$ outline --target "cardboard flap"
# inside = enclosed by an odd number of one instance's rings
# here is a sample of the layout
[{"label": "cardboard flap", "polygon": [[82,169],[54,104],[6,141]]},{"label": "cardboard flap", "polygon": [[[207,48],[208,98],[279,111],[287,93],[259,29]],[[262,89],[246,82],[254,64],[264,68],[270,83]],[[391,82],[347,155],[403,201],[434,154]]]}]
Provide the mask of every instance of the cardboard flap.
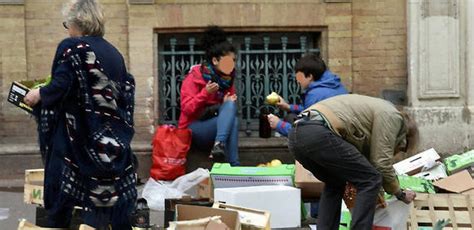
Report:
[{"label": "cardboard flap", "polygon": [[219,209],[201,206],[183,205],[178,204],[176,207],[176,221],[190,220],[194,220],[208,217],[219,216],[222,222],[226,224],[230,229],[240,229],[239,215],[237,211]]},{"label": "cardboard flap", "polygon": [[474,181],[467,170],[463,170],[444,179],[434,182],[433,185],[442,189],[453,192],[457,193],[461,193],[469,190],[474,189]]},{"label": "cardboard flap", "polygon": [[266,229],[270,230],[270,213],[266,211],[248,208],[237,206],[236,206],[218,202],[214,203],[213,208],[216,208],[228,210],[233,210],[238,212],[239,214],[240,222],[244,227],[244,225],[251,226],[261,229]]}]

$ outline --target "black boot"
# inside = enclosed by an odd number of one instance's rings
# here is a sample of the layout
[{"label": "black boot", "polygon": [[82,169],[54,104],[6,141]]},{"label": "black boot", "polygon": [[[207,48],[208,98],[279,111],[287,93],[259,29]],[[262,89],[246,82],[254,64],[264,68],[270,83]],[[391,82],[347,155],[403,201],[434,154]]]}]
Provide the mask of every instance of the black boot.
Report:
[{"label": "black boot", "polygon": [[211,159],[215,162],[219,162],[220,163],[225,162],[225,144],[222,142],[216,141],[211,151],[211,153],[209,157]]}]

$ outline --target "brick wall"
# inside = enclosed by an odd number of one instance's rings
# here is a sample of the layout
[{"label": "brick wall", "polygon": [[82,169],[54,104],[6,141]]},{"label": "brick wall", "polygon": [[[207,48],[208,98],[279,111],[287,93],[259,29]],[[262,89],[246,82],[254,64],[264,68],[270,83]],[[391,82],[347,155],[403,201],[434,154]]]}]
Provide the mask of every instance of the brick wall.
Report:
[{"label": "brick wall", "polygon": [[[102,0],[106,15],[106,38],[122,52],[131,73],[135,76],[137,85],[135,123],[136,121],[136,142],[149,142],[157,116],[156,112],[158,88],[157,81],[155,32],[165,30],[183,31],[196,28],[201,29],[210,24],[216,24],[230,29],[249,28],[315,28],[323,30],[322,51],[327,58],[330,69],[341,76],[347,87],[353,92],[379,96],[382,89],[406,89],[406,57],[405,5],[404,1],[383,0],[354,0],[348,3],[326,3],[322,0],[274,0],[270,1],[254,0],[157,0],[152,5],[128,5],[126,0]],[[49,74],[53,55],[58,42],[67,36],[61,24],[62,20],[60,12],[63,0],[26,0],[24,5],[0,5],[1,32],[0,37],[1,58],[0,85],[2,90],[0,108],[0,144],[36,142],[35,125],[30,118],[5,102],[5,96],[11,81],[21,79],[42,77]]]},{"label": "brick wall", "polygon": [[407,58],[406,5],[406,1],[354,0],[352,4],[353,22],[353,64],[352,68],[353,72],[353,92],[376,96],[380,96],[382,90],[389,89],[406,90],[407,86]]},{"label": "brick wall", "polygon": [[27,78],[26,56],[25,15],[25,11],[22,6],[12,5],[0,5],[0,40],[1,76],[0,80],[2,83],[0,107],[1,111],[0,122],[0,144],[11,142],[21,142],[24,136],[29,137],[32,130],[24,127],[33,127],[31,122],[27,115],[20,113],[12,106],[6,105],[6,96],[12,80]]}]

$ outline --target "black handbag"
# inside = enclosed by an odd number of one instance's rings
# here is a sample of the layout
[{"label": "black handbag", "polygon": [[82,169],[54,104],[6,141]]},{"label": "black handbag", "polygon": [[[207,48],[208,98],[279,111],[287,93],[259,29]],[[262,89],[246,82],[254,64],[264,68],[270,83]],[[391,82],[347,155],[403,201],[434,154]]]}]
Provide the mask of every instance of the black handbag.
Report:
[{"label": "black handbag", "polygon": [[198,120],[202,120],[201,121],[210,119],[214,117],[218,116],[219,108],[220,108],[220,104],[214,104],[216,105],[211,105],[206,107],[198,118]]}]

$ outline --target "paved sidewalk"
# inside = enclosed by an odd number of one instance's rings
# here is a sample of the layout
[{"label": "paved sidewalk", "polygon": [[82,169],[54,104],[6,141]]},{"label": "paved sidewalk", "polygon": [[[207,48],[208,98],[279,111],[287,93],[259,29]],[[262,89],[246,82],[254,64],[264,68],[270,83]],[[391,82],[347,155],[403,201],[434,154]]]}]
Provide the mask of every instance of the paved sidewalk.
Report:
[{"label": "paved sidewalk", "polygon": [[[5,208],[9,209],[9,214],[8,218],[0,221],[0,230],[14,230],[18,228],[19,219],[27,219],[30,223],[35,223],[36,211],[36,205],[31,205],[25,204],[23,200],[23,192],[24,188],[22,186],[24,181],[18,180],[0,180],[0,210]],[[152,224],[163,225],[163,220],[164,212],[158,212],[152,211],[150,214]],[[143,186],[138,186],[139,196],[143,188]]]},{"label": "paved sidewalk", "polygon": [[0,220],[0,225],[2,230],[13,230],[18,228],[18,219],[24,218],[29,221],[34,223],[35,219],[35,206],[31,205],[28,205],[23,202],[23,187],[16,187],[10,188],[0,187],[0,208],[9,208],[9,217],[4,220]]}]

